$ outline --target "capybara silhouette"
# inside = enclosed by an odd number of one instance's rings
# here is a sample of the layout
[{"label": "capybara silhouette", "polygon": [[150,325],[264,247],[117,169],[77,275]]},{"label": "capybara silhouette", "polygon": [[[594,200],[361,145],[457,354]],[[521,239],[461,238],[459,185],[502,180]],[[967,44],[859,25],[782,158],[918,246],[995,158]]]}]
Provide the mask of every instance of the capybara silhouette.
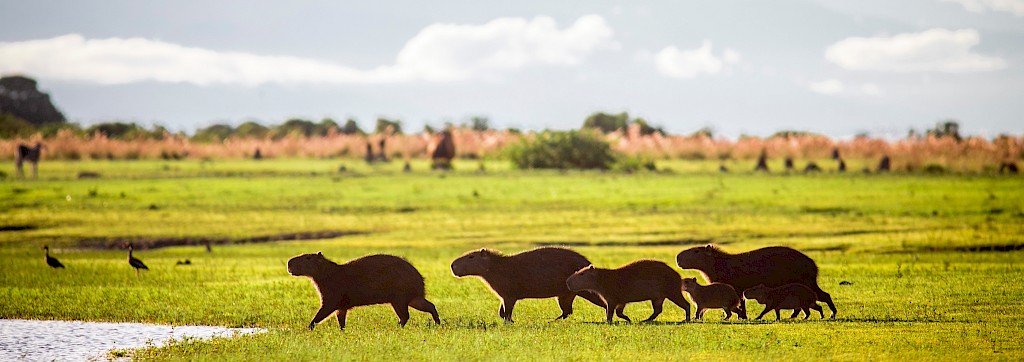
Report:
[{"label": "capybara silhouette", "polygon": [[[706,281],[729,284],[738,292],[763,284],[770,288],[792,283],[798,283],[809,287],[817,294],[817,300],[827,303],[832,313],[830,317],[834,318],[837,311],[829,293],[822,290],[817,283],[818,269],[814,261],[799,251],[786,247],[768,247],[737,254],[730,254],[713,245],[706,245],[689,248],[679,253],[676,259],[678,267],[685,269],[696,269],[702,273]],[[745,312],[745,305],[741,302],[741,307]]]},{"label": "capybara silhouette", "polygon": [[32,170],[32,177],[36,178],[38,174],[38,166],[41,156],[41,150],[47,147],[38,141],[34,147],[23,144],[19,144],[17,147],[17,151],[15,161],[17,175],[20,177],[24,177],[23,163],[27,161],[31,164]]},{"label": "capybara silhouette", "polygon": [[747,317],[745,313],[740,307],[741,300],[734,288],[727,284],[721,283],[712,283],[706,286],[702,286],[697,283],[696,278],[684,278],[682,281],[682,290],[690,295],[696,306],[695,318],[700,320],[707,309],[723,309],[726,314],[724,319],[728,320],[734,311],[738,314],[739,318],[746,319]]},{"label": "capybara silhouette", "polygon": [[791,283],[775,288],[769,288],[762,284],[745,290],[743,294],[744,299],[752,299],[766,305],[765,310],[755,319],[759,320],[768,312],[774,310],[776,315],[776,320],[780,320],[780,309],[794,309],[791,319],[797,317],[802,310],[805,314],[804,320],[809,317],[811,309],[818,311],[823,319],[824,315],[822,308],[817,303],[817,294],[810,288],[804,285],[796,283]]},{"label": "capybara silhouette", "polygon": [[668,299],[683,309],[686,314],[686,321],[690,320],[690,304],[683,296],[681,289],[681,279],[678,273],[664,263],[656,260],[638,260],[616,269],[597,268],[591,265],[579,270],[566,280],[569,289],[575,291],[589,290],[598,294],[606,303],[606,322],[612,323],[614,314],[631,323],[631,319],[623,313],[627,303],[651,300],[653,312],[644,322],[653,321],[662,311],[664,300]]},{"label": "capybara silhouette", "polygon": [[336,311],[340,328],[345,329],[347,311],[353,307],[390,303],[399,318],[398,324],[404,327],[409,318],[409,307],[431,314],[435,323],[440,325],[440,319],[434,304],[425,299],[424,279],[417,269],[406,260],[392,255],[369,255],[341,264],[333,263],[319,252],[315,254],[304,254],[293,257],[287,262],[288,272],[293,275],[309,277],[320,294],[321,306],[307,327],[312,331],[316,325]]},{"label": "capybara silhouette", "polygon": [[512,315],[515,304],[519,299],[557,297],[562,313],[557,319],[564,319],[573,313],[573,301],[577,295],[601,307],[606,306],[599,296],[589,291],[573,292],[566,285],[566,279],[578,270],[591,264],[586,258],[578,253],[569,249],[554,247],[542,247],[512,255],[506,256],[495,250],[481,249],[467,252],[452,262],[451,267],[452,272],[456,277],[479,276],[500,299],[499,316],[506,321],[512,322]]}]

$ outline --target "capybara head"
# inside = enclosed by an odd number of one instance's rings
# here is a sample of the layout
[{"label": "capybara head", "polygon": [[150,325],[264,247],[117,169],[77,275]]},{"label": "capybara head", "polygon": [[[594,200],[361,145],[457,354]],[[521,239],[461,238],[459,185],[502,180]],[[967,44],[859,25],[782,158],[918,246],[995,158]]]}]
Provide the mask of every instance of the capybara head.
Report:
[{"label": "capybara head", "polygon": [[764,284],[760,284],[754,287],[749,288],[743,292],[743,298],[748,299],[759,300],[764,298],[766,294],[767,288]]},{"label": "capybara head", "polygon": [[566,284],[569,290],[575,292],[590,289],[597,285],[597,271],[592,264],[577,271],[567,279]]},{"label": "capybara head", "polygon": [[493,261],[500,256],[497,252],[482,248],[482,249],[471,251],[464,254],[452,262],[451,267],[453,275],[460,277],[472,275],[482,275],[491,269]]},{"label": "capybara head", "polygon": [[332,263],[319,252],[315,254],[304,254],[296,256],[290,259],[287,264],[288,271],[291,275],[298,276],[312,276],[320,274],[324,267]]},{"label": "capybara head", "polygon": [[682,290],[685,291],[692,291],[697,289],[698,284],[696,280],[696,278],[683,278],[682,281]]},{"label": "capybara head", "polygon": [[722,254],[721,250],[710,244],[706,245],[689,248],[679,253],[676,258],[677,264],[680,268],[687,269],[708,270],[713,269],[715,259]]}]

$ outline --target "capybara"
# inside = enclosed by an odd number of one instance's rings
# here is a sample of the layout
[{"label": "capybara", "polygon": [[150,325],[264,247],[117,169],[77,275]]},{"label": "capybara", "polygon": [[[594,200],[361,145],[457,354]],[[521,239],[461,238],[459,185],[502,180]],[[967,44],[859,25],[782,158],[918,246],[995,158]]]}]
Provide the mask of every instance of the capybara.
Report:
[{"label": "capybara", "polygon": [[[832,312],[831,317],[835,319],[836,309],[829,293],[822,290],[817,283],[818,269],[814,261],[799,251],[786,247],[768,247],[737,254],[729,254],[712,245],[707,245],[690,248],[679,253],[676,259],[678,266],[684,269],[695,269],[701,272],[705,280],[731,285],[738,293],[762,283],[769,288],[796,282],[810,287],[816,294],[818,300],[827,304]],[[741,303],[741,309],[745,310],[745,303]]]},{"label": "capybara", "polygon": [[553,247],[543,247],[508,256],[489,249],[481,249],[468,252],[453,261],[451,265],[452,272],[456,277],[479,276],[500,299],[499,316],[506,321],[512,322],[512,315],[515,304],[519,299],[557,297],[562,313],[557,319],[564,319],[573,313],[573,301],[577,295],[601,307],[606,307],[601,298],[591,292],[573,292],[566,287],[566,279],[578,270],[591,264],[586,258],[578,253],[569,249]]},{"label": "capybara", "polygon": [[695,319],[701,319],[706,309],[723,309],[726,314],[724,319],[728,320],[734,311],[738,314],[739,318],[746,319],[747,317],[745,313],[740,307],[740,298],[734,288],[727,284],[719,283],[712,283],[706,286],[702,286],[697,283],[696,278],[684,278],[682,281],[682,290],[688,293],[696,305]]},{"label": "capybara", "polygon": [[744,299],[752,299],[766,305],[765,310],[755,319],[759,320],[768,312],[774,309],[776,316],[776,320],[780,319],[780,309],[795,309],[790,318],[797,317],[802,310],[805,314],[804,320],[810,316],[810,309],[818,311],[823,319],[824,317],[823,309],[817,304],[817,294],[810,288],[804,285],[796,283],[792,283],[775,288],[768,288],[762,284],[748,289],[743,292]]},{"label": "capybara", "polygon": [[576,291],[589,290],[597,293],[605,301],[607,323],[613,323],[613,313],[628,322],[632,321],[623,313],[626,303],[650,300],[653,308],[653,314],[644,321],[653,321],[662,311],[663,300],[668,299],[686,311],[686,320],[690,321],[690,313],[689,302],[683,297],[681,289],[681,279],[678,273],[666,264],[662,262],[653,260],[638,260],[616,269],[608,269],[596,268],[592,265],[579,270],[567,279],[566,284],[570,290]]},{"label": "capybara", "polygon": [[287,262],[288,272],[293,275],[309,277],[320,294],[321,307],[307,327],[314,330],[315,325],[336,311],[340,329],[345,329],[347,311],[353,307],[389,303],[399,318],[399,325],[404,327],[409,318],[409,307],[431,314],[435,323],[440,324],[439,315],[434,305],[425,298],[424,279],[417,269],[407,261],[399,257],[388,255],[372,255],[359,258],[344,264],[337,264],[327,259],[319,252],[315,254],[304,254],[292,258]]}]

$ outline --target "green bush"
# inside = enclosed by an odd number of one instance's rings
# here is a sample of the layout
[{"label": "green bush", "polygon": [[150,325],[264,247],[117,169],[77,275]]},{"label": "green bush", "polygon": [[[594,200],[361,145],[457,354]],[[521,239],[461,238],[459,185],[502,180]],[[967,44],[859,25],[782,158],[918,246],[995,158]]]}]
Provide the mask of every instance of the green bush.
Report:
[{"label": "green bush", "polygon": [[515,167],[521,169],[609,169],[614,164],[616,157],[609,144],[593,132],[594,131],[547,131],[530,140],[525,138],[518,143],[510,146],[506,152]]},{"label": "green bush", "polygon": [[629,157],[625,156],[621,156],[613,166],[613,170],[628,173],[633,173],[641,171],[657,171],[654,160],[646,157],[640,156]]}]

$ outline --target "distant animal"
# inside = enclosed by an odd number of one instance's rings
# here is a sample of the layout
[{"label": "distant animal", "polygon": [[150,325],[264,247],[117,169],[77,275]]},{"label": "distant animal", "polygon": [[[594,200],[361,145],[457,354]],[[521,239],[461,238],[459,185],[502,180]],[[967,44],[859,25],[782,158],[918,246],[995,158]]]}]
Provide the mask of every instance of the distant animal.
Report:
[{"label": "distant animal", "polygon": [[758,158],[757,164],[755,168],[755,171],[760,171],[769,172],[769,170],[767,164],[767,157],[766,150],[762,149],[762,150]]},{"label": "distant animal", "polygon": [[841,160],[840,152],[839,151],[838,147],[834,147],[832,150],[831,156],[833,160]]},{"label": "distant animal", "polygon": [[379,151],[380,151],[378,159],[383,162],[387,162],[389,161],[385,150],[386,140],[382,137],[379,142]]},{"label": "distant animal", "polygon": [[820,172],[822,169],[814,162],[808,162],[803,171],[804,173],[815,172]]},{"label": "distant animal", "polygon": [[403,168],[403,172],[407,172],[405,173],[411,172],[411,165],[409,161],[406,161],[404,164]]},{"label": "distant animal", "polygon": [[847,168],[845,161],[842,159],[838,159],[838,172],[842,173],[846,172]]},{"label": "distant animal", "polygon": [[719,171],[722,173],[726,173],[730,170],[723,164],[720,164],[719,167]]},{"label": "distant animal", "polygon": [[372,146],[370,142],[366,142],[365,162],[370,163],[374,162],[375,158],[375,157],[372,150]]},{"label": "distant animal", "polygon": [[677,272],[663,262],[652,260],[639,260],[615,269],[597,268],[591,265],[579,270],[567,279],[566,284],[570,290],[577,291],[589,290],[597,293],[606,303],[606,323],[613,323],[613,314],[629,322],[630,318],[623,313],[627,303],[650,300],[654,311],[644,322],[651,322],[662,312],[664,300],[668,299],[685,310],[687,322],[690,320],[690,304],[682,294],[681,279]]},{"label": "distant animal", "polygon": [[888,155],[884,155],[880,161],[878,167],[877,172],[887,172],[891,170],[891,160],[889,156]]},{"label": "distant animal", "polygon": [[794,170],[795,166],[794,165],[794,160],[790,157],[786,157],[784,161],[784,166],[786,171],[790,171]]},{"label": "distant animal", "polygon": [[128,257],[128,261],[129,265],[135,268],[136,275],[138,276],[140,269],[145,270],[150,270],[140,259],[133,257],[133,244],[129,242],[128,246],[129,252]]},{"label": "distant animal", "polygon": [[776,320],[780,320],[780,309],[793,309],[794,311],[790,318],[796,318],[802,310],[805,314],[804,320],[809,317],[811,309],[818,311],[823,319],[824,317],[823,309],[816,303],[817,299],[816,293],[810,287],[796,283],[791,283],[775,288],[769,288],[762,284],[745,290],[743,294],[744,299],[752,299],[766,306],[765,310],[755,319],[760,320],[764,315],[770,311],[775,311],[776,316]]},{"label": "distant animal", "polygon": [[438,143],[431,156],[432,160],[432,169],[451,169],[451,160],[455,157],[456,151],[451,130],[446,129],[440,133]]},{"label": "distant animal", "polygon": [[1020,171],[1016,163],[1011,161],[1007,161],[1009,162],[1002,162],[1000,166],[999,173],[1002,173],[1007,172],[1011,174],[1016,174]]},{"label": "distant animal", "polygon": [[88,171],[81,171],[77,174],[78,179],[93,179],[100,178],[100,174],[98,172]]},{"label": "distant animal", "polygon": [[253,159],[256,160],[260,160],[264,157],[263,156],[260,149],[258,148],[256,148],[253,155]]},{"label": "distant animal", "polygon": [[53,268],[65,268],[65,266],[57,259],[49,255],[49,247],[47,246],[42,247],[45,251],[45,260],[47,264],[48,265]]},{"label": "distant animal", "polygon": [[186,259],[183,261],[180,260],[176,262],[176,265],[190,265],[193,263],[188,259]]},{"label": "distant animal", "polygon": [[435,306],[425,298],[424,278],[415,267],[403,258],[390,255],[370,255],[355,259],[343,264],[338,264],[328,260],[322,253],[304,254],[293,257],[287,263],[287,270],[291,275],[309,277],[320,296],[321,306],[307,327],[312,331],[315,325],[337,311],[337,317],[340,329],[345,329],[347,312],[354,307],[379,304],[390,304],[399,318],[399,326],[404,326],[410,318],[409,307],[431,314],[435,323],[440,325],[440,319]]},{"label": "distant animal", "polygon": [[579,296],[602,308],[606,305],[597,294],[587,291],[574,292],[566,286],[566,280],[578,270],[591,264],[587,258],[572,250],[555,247],[542,247],[512,255],[505,255],[495,250],[481,249],[467,252],[452,262],[451,267],[453,275],[457,277],[472,276],[479,276],[500,299],[499,317],[509,322],[513,322],[512,316],[515,303],[521,299],[544,298],[556,297],[562,313],[556,319],[564,319],[573,313],[573,300]]},{"label": "distant animal", "polygon": [[723,309],[726,315],[724,319],[728,320],[734,311],[740,319],[747,319],[745,312],[740,307],[741,299],[733,287],[727,284],[721,283],[712,283],[706,286],[702,286],[697,283],[696,278],[684,278],[682,281],[682,290],[690,295],[696,306],[695,318],[700,320],[707,309]]},{"label": "distant animal", "polygon": [[46,147],[41,142],[37,142],[35,146],[33,147],[23,144],[18,145],[15,162],[17,175],[20,177],[24,177],[23,163],[27,161],[27,162],[31,163],[32,169],[32,177],[36,179],[38,171],[38,163],[41,157],[41,150]]},{"label": "distant animal", "polygon": [[[687,249],[679,253],[676,258],[677,264],[681,269],[695,269],[702,273],[706,281],[729,284],[738,292],[763,284],[770,288],[792,283],[800,283],[809,287],[817,294],[817,299],[828,305],[834,319],[837,311],[829,293],[822,290],[817,284],[818,268],[814,261],[804,254],[791,248],[778,246],[762,248],[740,254],[730,254],[711,244],[704,246],[698,246]],[[741,308],[745,309],[745,305],[741,302]]]}]

